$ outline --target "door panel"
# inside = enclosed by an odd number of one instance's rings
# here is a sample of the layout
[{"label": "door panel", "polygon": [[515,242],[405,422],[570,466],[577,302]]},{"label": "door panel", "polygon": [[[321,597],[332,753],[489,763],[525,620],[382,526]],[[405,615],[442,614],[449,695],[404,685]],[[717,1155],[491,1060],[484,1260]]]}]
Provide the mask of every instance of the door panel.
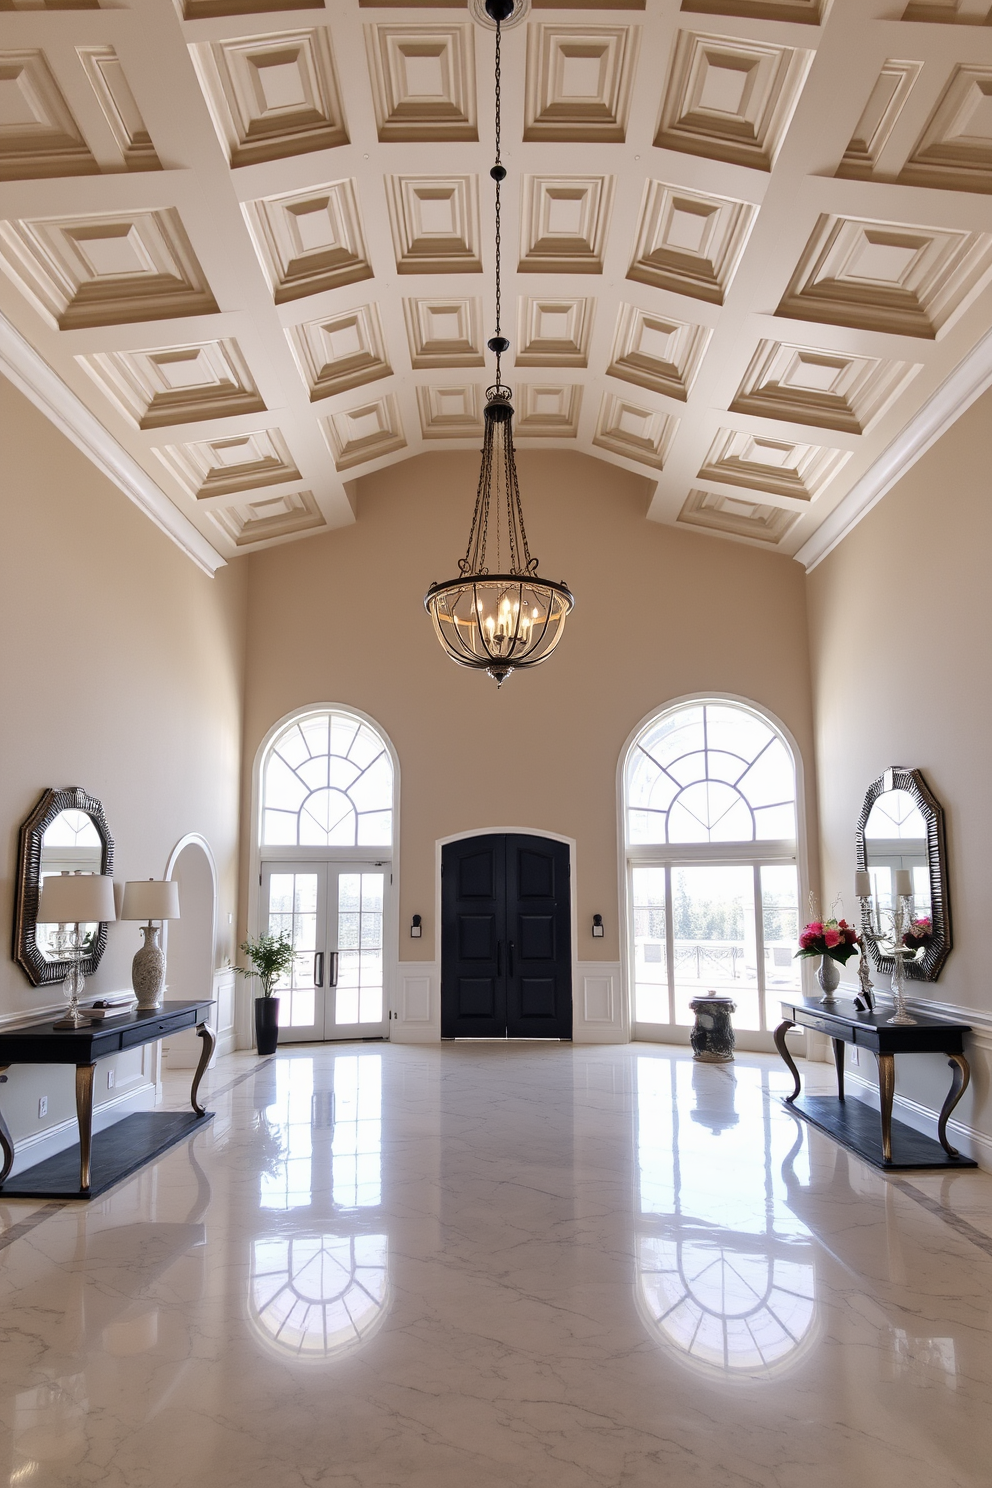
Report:
[{"label": "door panel", "polygon": [[280,1038],[281,1042],[310,1041],[322,1038],[324,1018],[323,997],[315,985],[315,972],[326,943],[327,865],[320,863],[304,868],[293,864],[266,863],[263,867],[263,933],[274,935],[289,934],[296,952],[291,971],[282,977],[275,990],[280,1002],[279,1013]]},{"label": "door panel", "polygon": [[569,852],[567,845],[529,836],[493,834],[446,845],[442,852],[442,1037],[571,1037],[571,980]]},{"label": "door panel", "polygon": [[484,837],[446,845],[442,851],[442,1038],[505,1036],[505,994],[502,971],[505,908],[501,893],[505,856],[501,837]]},{"label": "door panel", "polygon": [[570,930],[569,846],[547,839],[513,835],[506,838],[506,889],[508,950],[507,1007],[508,1037],[572,1037]]}]

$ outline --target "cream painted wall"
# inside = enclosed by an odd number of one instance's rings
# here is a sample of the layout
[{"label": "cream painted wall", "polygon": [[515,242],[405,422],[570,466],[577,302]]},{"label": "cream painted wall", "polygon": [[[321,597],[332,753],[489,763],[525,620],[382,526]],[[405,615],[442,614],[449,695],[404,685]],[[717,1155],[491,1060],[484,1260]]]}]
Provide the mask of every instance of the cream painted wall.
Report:
[{"label": "cream painted wall", "polygon": [[[992,814],[989,768],[992,705],[989,650],[992,643],[989,555],[992,550],[992,393],[987,394],[960,419],[808,578],[812,679],[815,702],[823,888],[827,903],[839,891],[853,911],[854,831],[866,787],[884,768],[895,763],[921,770],[946,812],[954,948],[939,981],[929,988],[914,983],[914,993],[978,1012],[990,1027],[974,1050],[975,1082],[958,1111],[992,1139],[992,988],[989,971],[990,854]],[[898,1062],[896,1090],[930,1110],[939,1109],[949,1078],[941,1057],[919,1056]],[[992,1145],[982,1158],[992,1165]]]},{"label": "cream painted wall", "polygon": [[[803,572],[781,555],[646,522],[647,482],[582,454],[524,450],[519,462],[531,548],[548,577],[567,580],[578,600],[558,652],[536,672],[514,674],[498,693],[490,678],[459,668],[441,652],[422,602],[427,585],[455,574],[466,544],[478,474],[478,455],[452,452],[421,456],[361,480],[357,524],[319,539],[276,547],[250,557],[245,740],[246,767],[270,726],[293,709],[320,700],[355,706],[380,722],[398,751],[402,775],[400,958],[428,961],[435,955],[435,840],[477,828],[527,826],[576,838],[579,960],[619,959],[615,780],[618,758],[627,736],[646,714],[678,695],[708,690],[745,695],[783,719],[809,762],[812,742]],[[409,940],[407,927],[414,912],[424,915],[424,939]],[[589,928],[594,912],[603,913],[607,936],[593,941]],[[248,822],[248,781],[242,804]]]},{"label": "cream painted wall", "polygon": [[[19,827],[47,786],[80,785],[103,801],[115,840],[115,879],[163,876],[172,847],[186,832],[199,831],[210,841],[220,872],[219,961],[232,953],[236,894],[245,570],[237,564],[208,579],[9,384],[0,379],[0,425],[3,435],[0,621],[4,642],[0,656],[2,767],[0,785],[5,852],[0,898],[4,926],[12,924]],[[73,1117],[72,1070],[12,1069],[1,1102],[16,1140]],[[95,994],[130,988],[130,960],[141,941],[137,925],[111,925],[108,952],[86,990]],[[33,988],[13,960],[0,959],[0,1021],[31,1013],[58,1000],[58,988]],[[147,1079],[148,1065],[138,1052],[124,1056],[115,1091]],[[49,1117],[39,1122],[36,1097],[48,1093]],[[97,1099],[108,1098],[102,1063]]]}]

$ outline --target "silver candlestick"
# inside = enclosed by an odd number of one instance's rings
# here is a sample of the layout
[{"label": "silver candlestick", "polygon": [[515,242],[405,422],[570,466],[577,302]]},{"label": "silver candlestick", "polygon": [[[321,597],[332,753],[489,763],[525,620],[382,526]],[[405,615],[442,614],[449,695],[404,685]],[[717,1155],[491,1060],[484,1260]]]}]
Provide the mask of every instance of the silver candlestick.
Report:
[{"label": "silver candlestick", "polygon": [[880,957],[890,957],[893,962],[891,981],[895,1002],[895,1012],[886,1022],[895,1025],[915,1025],[918,1021],[909,1013],[905,999],[905,961],[917,959],[918,951],[903,944],[903,938],[913,916],[911,896],[897,893],[893,910],[884,912],[891,921],[891,929],[882,930],[881,919],[882,911],[877,906],[874,920],[869,911],[866,917],[868,921],[862,934],[875,948]]}]

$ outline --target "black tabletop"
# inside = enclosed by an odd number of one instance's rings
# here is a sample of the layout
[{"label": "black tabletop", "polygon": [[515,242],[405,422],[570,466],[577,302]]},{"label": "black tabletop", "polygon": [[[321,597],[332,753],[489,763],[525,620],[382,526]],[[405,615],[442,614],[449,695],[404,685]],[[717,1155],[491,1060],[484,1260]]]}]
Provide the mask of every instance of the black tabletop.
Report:
[{"label": "black tabletop", "polygon": [[135,1047],[204,1021],[205,1010],[213,1006],[213,998],[164,1002],[159,1008],[152,1010],[126,1009],[117,1014],[110,1010],[104,1018],[78,1029],[60,1029],[53,1027],[59,1017],[0,1031],[0,1064],[25,1063],[56,1063],[85,1064],[128,1047]]},{"label": "black tabletop", "polygon": [[824,1004],[818,999],[797,998],[780,1002],[784,1017],[850,1042],[862,1043],[881,1052],[960,1052],[964,1034],[971,1030],[970,1024],[926,1014],[914,1007],[911,1012],[915,1022],[910,1025],[898,1025],[891,1022],[894,1010],[892,1006],[878,1008],[875,1012],[861,1011],[855,1007],[853,1000],[839,998],[831,1004]]}]

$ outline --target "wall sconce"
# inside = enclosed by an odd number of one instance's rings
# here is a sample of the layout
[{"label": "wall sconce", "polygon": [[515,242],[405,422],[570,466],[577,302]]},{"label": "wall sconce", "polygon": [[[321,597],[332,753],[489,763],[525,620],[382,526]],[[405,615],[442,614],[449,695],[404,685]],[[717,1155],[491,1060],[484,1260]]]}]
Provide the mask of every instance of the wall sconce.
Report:
[{"label": "wall sconce", "polygon": [[603,938],[605,934],[605,930],[603,924],[602,915],[597,913],[593,915],[592,928],[592,934],[593,938]]},{"label": "wall sconce", "polygon": [[414,914],[411,921],[410,934],[411,938],[421,938],[422,934],[422,918],[420,914]]}]

